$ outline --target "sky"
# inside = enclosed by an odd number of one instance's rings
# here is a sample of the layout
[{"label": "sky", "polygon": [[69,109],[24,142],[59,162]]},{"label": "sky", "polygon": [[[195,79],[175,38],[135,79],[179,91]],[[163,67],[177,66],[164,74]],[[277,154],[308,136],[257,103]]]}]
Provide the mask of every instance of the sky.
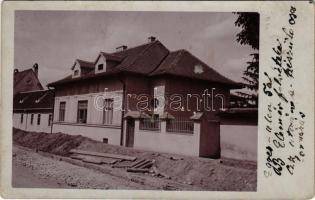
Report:
[{"label": "sky", "polygon": [[246,62],[252,58],[248,54],[255,52],[250,46],[239,44],[236,40],[236,34],[242,30],[234,25],[237,15],[232,13],[188,12],[135,12],[101,11],[16,11],[15,16],[14,67],[20,70],[28,69],[35,63],[39,63],[39,79],[44,87],[49,83],[63,78],[71,73],[71,68],[76,58],[89,61],[95,61],[100,51],[109,52],[115,52],[115,48],[122,45],[126,45],[129,47],[137,46],[146,43],[149,36],[154,36],[170,50],[186,49],[223,75],[235,81],[241,82],[243,72],[246,67]]}]

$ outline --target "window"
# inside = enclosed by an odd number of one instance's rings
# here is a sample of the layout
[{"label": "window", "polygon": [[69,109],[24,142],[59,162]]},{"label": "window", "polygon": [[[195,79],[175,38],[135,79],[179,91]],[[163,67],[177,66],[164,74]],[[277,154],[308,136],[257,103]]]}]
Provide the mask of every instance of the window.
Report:
[{"label": "window", "polygon": [[74,72],[74,76],[77,76],[79,74],[79,70],[75,70]]},{"label": "window", "polygon": [[40,125],[41,115],[42,114],[38,114],[37,119],[37,125]]},{"label": "window", "polygon": [[59,113],[59,121],[64,121],[65,119],[65,110],[66,102],[60,102]]},{"label": "window", "polygon": [[78,105],[77,120],[78,123],[87,123],[87,113],[88,101],[86,100],[82,101],[78,101]]},{"label": "window", "polygon": [[34,114],[31,114],[31,119],[30,124],[33,124]]},{"label": "window", "polygon": [[51,126],[52,120],[52,114],[49,114],[48,119],[48,126]]},{"label": "window", "polygon": [[109,125],[113,123],[113,99],[105,99],[104,102],[103,118],[103,124],[109,124]]},{"label": "window", "polygon": [[109,144],[108,143],[108,138],[103,138],[103,143]]},{"label": "window", "polygon": [[155,110],[159,105],[159,100],[156,98],[155,98],[151,100],[151,105]]},{"label": "window", "polygon": [[98,69],[99,71],[104,69],[104,65],[103,64],[99,64],[98,67]]},{"label": "window", "polygon": [[20,122],[22,125],[23,121],[23,114],[21,114]]}]

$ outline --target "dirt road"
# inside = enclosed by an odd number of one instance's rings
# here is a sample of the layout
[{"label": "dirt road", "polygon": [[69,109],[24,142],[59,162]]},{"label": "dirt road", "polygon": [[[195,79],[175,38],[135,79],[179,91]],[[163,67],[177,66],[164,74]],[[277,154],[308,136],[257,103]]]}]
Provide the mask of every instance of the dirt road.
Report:
[{"label": "dirt road", "polygon": [[12,185],[13,187],[36,188],[79,188],[102,189],[162,189],[171,183],[173,181],[167,181],[160,179],[161,183],[156,182],[156,185],[147,185],[143,183],[143,179],[139,176],[135,175],[129,175],[120,177],[98,172],[93,170],[78,166],[65,162],[46,157],[24,147],[14,146],[13,151],[13,170]]},{"label": "dirt road", "polygon": [[[173,155],[164,153],[153,152],[106,144],[99,142],[80,136],[72,136],[60,133],[56,134],[38,133],[31,133],[18,130],[14,130],[13,141],[14,139],[13,174],[13,185],[17,187],[48,187],[53,188],[58,187],[65,188],[69,187],[74,188],[115,189],[137,189],[168,190],[190,190],[213,191],[256,191],[257,179],[256,163],[245,161],[226,159],[211,159],[188,156]],[[69,157],[71,149],[77,149],[95,152],[134,156],[139,160],[143,159],[154,160],[158,170],[171,178],[154,177],[151,173],[131,173],[122,168],[113,168],[108,164],[96,165],[74,160]],[[42,184],[44,179],[45,184]]]}]

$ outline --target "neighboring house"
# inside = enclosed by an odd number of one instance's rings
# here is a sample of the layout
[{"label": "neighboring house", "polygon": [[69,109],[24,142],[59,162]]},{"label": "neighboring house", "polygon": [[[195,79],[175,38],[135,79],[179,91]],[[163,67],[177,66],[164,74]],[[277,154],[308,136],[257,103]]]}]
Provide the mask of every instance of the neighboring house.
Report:
[{"label": "neighboring house", "polygon": [[51,133],[52,129],[53,105],[54,95],[53,91],[47,90],[41,90],[37,91],[22,92],[18,93],[14,96],[13,107],[13,127],[23,130],[27,131],[38,132],[44,132]]},{"label": "neighboring house", "polygon": [[258,108],[231,108],[225,111],[221,111],[218,115],[220,116],[220,127],[221,149],[221,156],[224,157],[244,160],[257,161],[257,157],[258,129]]},{"label": "neighboring house", "polygon": [[[53,87],[55,91],[54,120],[53,132],[60,132],[78,135],[78,134],[111,144],[171,153],[210,157],[220,157],[220,150],[218,112],[227,108],[229,104],[230,89],[240,89],[242,85],[223,76],[186,50],[170,51],[160,42],[151,36],[148,43],[132,48],[125,46],[118,47],[114,53],[100,52],[94,62],[76,60],[71,68],[71,74],[63,79],[49,84],[48,87]],[[218,139],[211,141],[210,137],[214,136]],[[209,99],[203,100],[204,95]]]},{"label": "neighboring house", "polygon": [[257,108],[257,106],[258,108],[257,101],[253,99],[249,99],[245,97],[238,95],[234,94],[230,94],[230,107],[233,108]]},{"label": "neighboring house", "polygon": [[14,69],[14,90],[13,88],[14,95],[19,92],[23,92],[37,90],[42,90],[44,89],[40,82],[38,78],[38,65],[36,62],[32,68],[26,70],[20,71],[18,69]]},{"label": "neighboring house", "polygon": [[13,127],[24,130],[28,131],[41,132],[51,132],[52,128],[52,120],[54,95],[53,91],[45,90],[44,89],[38,78],[38,65],[36,62],[31,69],[20,71],[17,69],[14,70],[14,86],[13,109]]}]

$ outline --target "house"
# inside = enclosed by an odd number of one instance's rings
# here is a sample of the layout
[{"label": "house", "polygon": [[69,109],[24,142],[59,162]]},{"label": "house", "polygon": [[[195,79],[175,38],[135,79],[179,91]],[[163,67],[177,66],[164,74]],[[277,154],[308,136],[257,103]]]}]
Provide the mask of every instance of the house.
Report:
[{"label": "house", "polygon": [[[48,88],[54,88],[55,94],[53,132],[60,132],[76,135],[80,134],[106,143],[156,151],[197,156],[214,157],[220,157],[219,125],[217,113],[221,110],[225,110],[229,104],[230,89],[238,89],[243,86],[223,76],[186,50],[169,51],[160,41],[150,36],[147,43],[130,48],[124,45],[117,47],[115,52],[100,52],[94,61],[90,62],[76,59],[71,67],[71,73],[61,80],[48,84]],[[212,137],[219,138],[211,141]]]},{"label": "house", "polygon": [[14,86],[13,109],[13,127],[27,131],[42,132],[52,132],[52,122],[54,94],[53,91],[48,90],[44,90],[44,89],[38,78],[38,65],[39,64],[35,63],[32,68],[26,70],[20,71],[17,69],[14,70]]},{"label": "house", "polygon": [[15,95],[13,101],[13,127],[23,130],[27,131],[36,132],[44,132],[51,133],[52,129],[53,105],[54,97],[54,93],[49,90],[34,90],[36,91],[20,92]]},{"label": "house", "polygon": [[38,65],[39,64],[35,63],[32,68],[21,71],[17,70],[19,69],[14,69],[14,95],[19,92],[23,92],[37,90],[42,90],[44,89],[40,82],[38,78]]}]

